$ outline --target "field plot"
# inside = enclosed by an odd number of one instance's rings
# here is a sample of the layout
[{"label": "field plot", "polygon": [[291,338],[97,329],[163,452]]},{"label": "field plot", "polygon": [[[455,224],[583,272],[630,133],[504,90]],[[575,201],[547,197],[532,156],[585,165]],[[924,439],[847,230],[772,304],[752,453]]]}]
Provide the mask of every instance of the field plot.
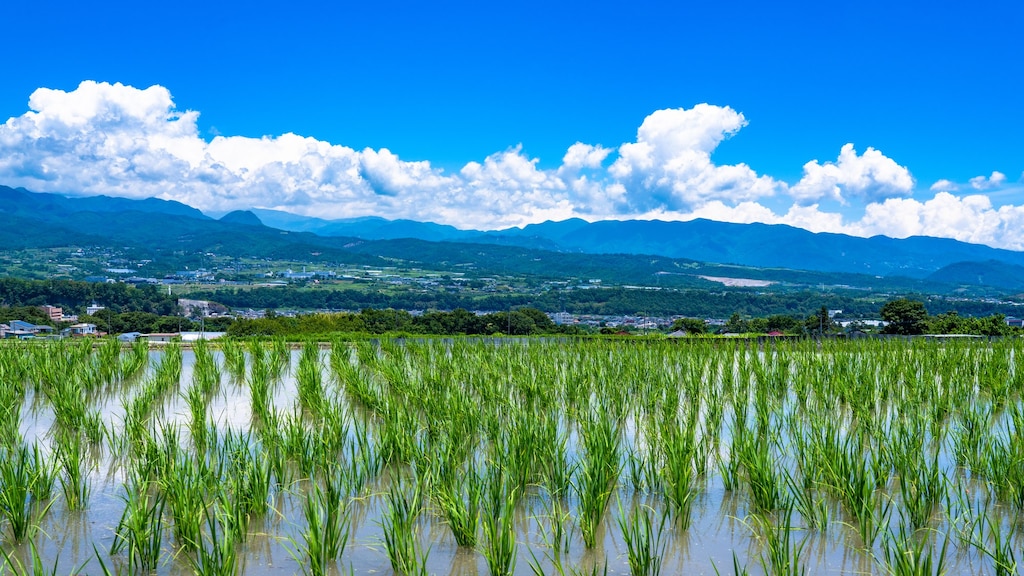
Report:
[{"label": "field plot", "polygon": [[706,340],[670,342],[499,340],[336,342],[293,349],[281,340],[150,350],[143,344],[123,349],[114,341],[0,345],[0,541],[8,572],[73,574],[715,574],[937,574],[1014,574],[1024,542],[1024,428],[1022,343],[893,341],[748,343]]}]

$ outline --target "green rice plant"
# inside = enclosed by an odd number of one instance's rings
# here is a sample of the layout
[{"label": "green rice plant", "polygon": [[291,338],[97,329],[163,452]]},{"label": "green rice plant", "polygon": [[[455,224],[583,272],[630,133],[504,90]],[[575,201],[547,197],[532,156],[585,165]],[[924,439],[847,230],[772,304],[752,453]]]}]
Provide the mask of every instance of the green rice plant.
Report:
[{"label": "green rice plant", "polygon": [[37,442],[32,444],[32,477],[31,490],[34,499],[38,502],[43,502],[48,501],[51,497],[58,473],[57,467],[53,461],[47,458]]},{"label": "green rice plant", "polygon": [[755,516],[765,549],[760,556],[760,562],[766,574],[797,576],[807,574],[807,566],[800,560],[807,542],[805,538],[797,542],[793,542],[793,534],[792,517],[794,509],[792,503],[788,503],[779,510],[778,515],[774,518],[763,516]]},{"label": "green rice plant", "polygon": [[1017,526],[1016,522],[1011,519],[1008,529],[1004,528],[1002,520],[995,511],[991,509],[988,499],[981,503],[968,528],[969,532],[969,541],[977,550],[992,561],[995,576],[1012,576],[1018,574],[1018,562],[1016,552],[1017,547],[1015,541]]},{"label": "green rice plant", "polygon": [[[811,487],[797,481],[788,470],[783,469],[784,478],[789,488],[789,499],[809,528],[815,529],[823,532],[827,530],[829,521],[829,510],[827,501],[822,498],[815,498],[815,494]],[[783,501],[787,500],[784,496]]]},{"label": "green rice plant", "polygon": [[697,493],[695,486],[696,476],[696,471],[693,464],[695,457],[695,440],[692,427],[689,431],[675,431],[667,432],[662,444],[662,451],[664,455],[662,472],[665,495],[672,515],[677,525],[684,530],[688,528],[692,520],[691,515],[692,506]]},{"label": "green rice plant", "polygon": [[302,550],[303,562],[307,564],[309,574],[320,576],[328,572],[328,566],[334,563],[342,554],[348,540],[351,523],[351,513],[344,495],[345,490],[339,481],[340,475],[333,478],[328,478],[323,489],[315,479],[310,480],[310,488],[305,497],[303,512],[306,522],[306,528],[302,533],[303,543]]},{"label": "green rice plant", "polygon": [[245,376],[246,365],[245,352],[242,347],[237,341],[230,339],[219,339],[220,348],[224,358],[224,364],[232,378],[238,381],[242,380]]},{"label": "green rice plant", "polygon": [[583,423],[581,432],[585,449],[585,457],[576,469],[576,476],[573,486],[577,499],[578,512],[577,519],[585,547],[589,549],[595,546],[597,533],[618,477],[619,465],[618,449],[619,445],[619,425],[611,414],[603,410],[598,414],[590,416]]},{"label": "green rice plant", "polygon": [[463,473],[447,475],[437,483],[434,492],[434,500],[448,524],[459,546],[474,547],[477,542],[477,531],[480,520],[480,511],[484,488],[484,482],[476,468],[471,463]]},{"label": "green rice plant", "polygon": [[928,545],[928,539],[915,536],[917,528],[913,526],[913,520],[905,516],[901,512],[900,523],[895,533],[890,530],[886,532],[883,538],[883,549],[882,564],[887,573],[893,576],[939,576],[946,573],[945,562],[949,540],[948,533],[945,538],[936,558],[933,546]]},{"label": "green rice plant", "polygon": [[493,467],[487,475],[489,497],[485,499],[485,508],[482,515],[482,530],[484,537],[481,550],[491,575],[496,576],[509,576],[515,572],[516,554],[515,523],[514,514],[517,500],[516,487],[505,480],[503,472]]},{"label": "green rice plant", "polygon": [[213,506],[204,510],[206,537],[194,543],[195,558],[188,557],[195,576],[233,576],[239,573],[242,567],[239,561],[236,545],[237,538],[230,532],[229,523],[225,522],[225,515],[231,514],[230,510],[225,508],[223,503],[217,500]]},{"label": "green rice plant", "polygon": [[46,471],[37,469],[28,449],[23,445],[12,452],[0,453],[0,516],[7,520],[13,542],[20,543],[31,537],[38,526],[33,520],[34,502],[40,499],[37,495],[33,497],[33,490],[37,488],[39,475],[48,473]]},{"label": "green rice plant", "polygon": [[298,391],[298,399],[303,408],[309,413],[319,417],[324,409],[325,396],[319,346],[316,342],[307,342],[303,347],[296,371],[296,380]]},{"label": "green rice plant", "polygon": [[[558,574],[566,574],[563,559],[567,554],[570,546],[572,518],[562,501],[553,498],[545,499],[545,514],[536,518],[538,532],[546,548],[544,555],[552,565],[552,569]],[[546,573],[532,549],[527,549],[531,557],[529,564],[534,574],[542,574]]]},{"label": "green rice plant", "polygon": [[647,506],[634,506],[629,513],[624,512],[620,498],[618,502],[617,523],[626,546],[631,576],[658,576],[661,572],[662,560],[668,542],[664,540],[666,523],[668,518],[668,514],[662,514],[660,524],[655,528],[652,518],[654,510]]},{"label": "green rice plant", "polygon": [[127,563],[131,570],[146,573],[155,571],[163,554],[162,548],[163,536],[163,515],[165,500],[164,495],[151,493],[147,485],[133,482],[125,486],[125,508],[115,531],[115,535],[110,554],[117,554],[123,551],[128,555]]},{"label": "green rice plant", "polygon": [[59,476],[66,507],[70,510],[81,510],[87,506],[90,490],[88,475],[88,464],[83,450],[81,434],[70,432],[58,433],[57,450],[57,459],[63,474]]},{"label": "green rice plant", "polygon": [[742,445],[738,455],[741,463],[747,474],[750,489],[751,501],[755,509],[761,512],[770,512],[781,508],[784,503],[783,479],[775,464],[776,459],[770,451],[769,442],[762,438],[755,441],[747,441]]},{"label": "green rice plant", "polygon": [[411,497],[399,481],[394,481],[386,497],[387,508],[380,522],[383,530],[385,548],[392,567],[397,573],[409,576],[427,575],[426,562],[430,549],[423,550],[418,540],[417,520],[423,503],[417,499],[422,497],[420,490],[413,490]]},{"label": "green rice plant", "polygon": [[175,437],[165,434],[165,450],[170,453],[164,457],[165,462],[158,481],[160,488],[166,496],[175,537],[179,545],[186,549],[194,549],[201,541],[201,532],[207,509],[205,498],[206,479],[195,461],[185,454],[175,454],[173,448],[166,448],[173,443],[169,439]]}]

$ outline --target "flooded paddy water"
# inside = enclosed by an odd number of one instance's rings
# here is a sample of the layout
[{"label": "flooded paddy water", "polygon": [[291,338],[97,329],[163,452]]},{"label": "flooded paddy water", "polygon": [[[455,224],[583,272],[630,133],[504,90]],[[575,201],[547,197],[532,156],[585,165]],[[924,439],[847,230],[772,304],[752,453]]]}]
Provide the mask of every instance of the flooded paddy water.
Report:
[{"label": "flooded paddy water", "polygon": [[29,570],[34,557],[56,574],[715,574],[753,574],[1014,573],[1023,542],[1019,527],[1024,503],[1024,374],[1014,364],[1024,346],[1014,341],[983,343],[890,342],[749,344],[720,341],[644,342],[502,340],[384,341],[293,347],[274,341],[150,349],[71,343],[0,347],[0,430],[0,539],[9,571]]}]

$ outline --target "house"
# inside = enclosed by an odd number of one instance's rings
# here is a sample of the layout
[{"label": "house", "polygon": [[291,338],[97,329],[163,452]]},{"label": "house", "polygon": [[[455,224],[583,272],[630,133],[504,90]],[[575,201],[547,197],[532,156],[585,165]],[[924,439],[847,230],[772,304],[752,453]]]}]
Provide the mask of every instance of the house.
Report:
[{"label": "house", "polygon": [[53,332],[54,328],[47,325],[35,325],[31,323],[19,320],[13,320],[8,323],[11,332],[26,332],[37,336],[40,333],[49,333]]},{"label": "house", "polygon": [[143,339],[149,342],[162,343],[168,343],[181,338],[178,333],[151,333],[149,334],[142,334],[137,338]]},{"label": "house", "polygon": [[95,324],[87,323],[79,323],[67,328],[72,337],[93,336],[97,336],[96,326]]}]

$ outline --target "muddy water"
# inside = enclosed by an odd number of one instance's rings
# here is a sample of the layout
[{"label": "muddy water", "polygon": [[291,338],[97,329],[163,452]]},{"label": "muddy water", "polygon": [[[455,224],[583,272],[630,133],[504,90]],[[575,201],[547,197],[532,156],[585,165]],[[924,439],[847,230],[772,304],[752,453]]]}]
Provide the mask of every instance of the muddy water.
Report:
[{"label": "muddy water", "polygon": [[[110,556],[115,530],[122,513],[125,475],[120,463],[104,448],[92,454],[89,503],[84,511],[65,510],[58,482],[53,489],[58,496],[42,518],[36,544],[48,568],[56,566],[56,574],[101,573],[97,553],[113,571],[125,563],[124,554]],[[734,555],[755,574],[763,572],[757,561],[763,549],[754,534],[745,491],[726,492],[717,473],[710,473],[698,496],[692,513],[693,523],[687,530],[678,530],[668,521],[664,533],[663,574],[714,574],[716,565],[722,574],[732,574]],[[299,489],[272,492],[272,512],[251,521],[249,541],[239,549],[244,574],[296,574],[303,570],[303,559],[297,548],[304,522]],[[562,561],[568,574],[570,567],[588,575],[595,569],[598,573],[629,574],[625,545],[616,521],[618,507],[647,506],[659,512],[665,509],[659,497],[633,491],[622,473],[619,491],[612,498],[595,550],[586,550],[577,530],[573,532],[568,554]],[[859,538],[836,502],[830,504],[831,521],[826,532],[798,533],[806,541],[802,553],[811,574],[860,574],[884,571],[875,557],[880,550],[864,551]],[[385,476],[369,485],[353,503],[351,537],[337,568],[339,573],[390,574],[392,570],[383,543],[382,517],[388,485]],[[489,573],[482,553],[459,547],[444,521],[428,509],[420,523],[420,545],[429,551],[427,567],[431,574],[472,575]],[[555,573],[541,527],[548,523],[544,496],[529,492],[522,500],[516,515],[517,543],[516,574],[533,574],[529,564],[535,556],[545,574]],[[223,368],[220,388],[208,411],[220,430],[246,431],[250,424],[249,393],[244,384],[233,380]],[[29,394],[23,412],[22,434],[28,443],[36,440],[47,447],[54,416]],[[192,574],[192,566],[184,554],[177,554],[169,523],[165,527],[164,558],[157,574]],[[950,573],[980,573],[986,567],[976,552],[960,552],[953,540],[946,561]],[[161,422],[178,423],[184,432],[189,416],[184,397],[173,395],[166,399],[158,418]],[[100,402],[106,425],[119,433],[124,412],[120,393],[114,392]],[[273,393],[278,410],[290,410],[297,394],[294,380],[287,371]],[[185,390],[192,377],[193,352],[185,350],[180,392]],[[15,547],[12,555],[28,563],[29,545]],[[633,444],[633,429],[627,425],[623,446]],[[297,366],[299,352],[292,352],[291,367]]]}]

